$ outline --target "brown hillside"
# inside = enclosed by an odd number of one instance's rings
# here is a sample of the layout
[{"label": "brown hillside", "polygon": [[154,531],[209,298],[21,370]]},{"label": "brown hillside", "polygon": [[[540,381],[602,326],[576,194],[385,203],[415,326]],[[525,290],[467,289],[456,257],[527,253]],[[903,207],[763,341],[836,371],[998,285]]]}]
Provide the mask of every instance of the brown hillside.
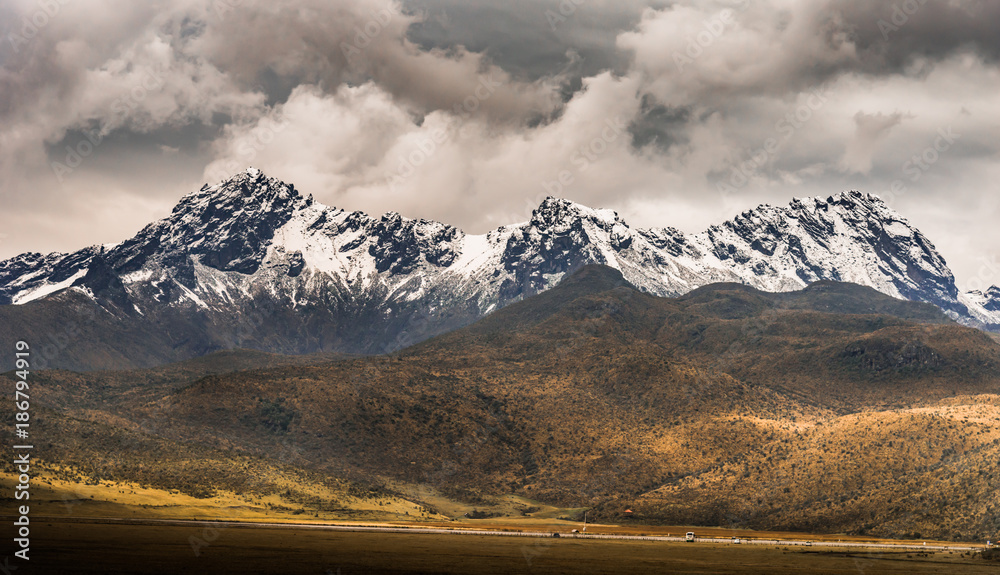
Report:
[{"label": "brown hillside", "polygon": [[[603,517],[622,521],[623,507],[637,505],[644,520],[898,534],[917,532],[969,539],[992,527],[997,509],[984,491],[998,464],[989,458],[996,432],[994,403],[983,407],[985,420],[940,420],[925,411],[957,398],[1000,392],[1000,346],[980,332],[952,324],[927,305],[898,301],[857,286],[828,283],[792,294],[769,294],[727,283],[674,299],[657,298],[632,289],[610,267],[585,268],[554,289],[501,310],[472,325],[389,356],[258,368],[230,373],[157,370],[118,375],[43,373],[57,406],[90,420],[112,412],[116,422],[177,442],[198,443],[265,458],[292,444],[290,464],[337,476],[422,483],[471,502],[510,492],[573,507],[595,506]],[[937,515],[944,495],[934,482],[944,476],[971,485],[948,515]],[[921,508],[903,497],[903,487],[924,497]],[[130,380],[149,384],[129,389]],[[80,413],[80,404],[98,411]]]}]

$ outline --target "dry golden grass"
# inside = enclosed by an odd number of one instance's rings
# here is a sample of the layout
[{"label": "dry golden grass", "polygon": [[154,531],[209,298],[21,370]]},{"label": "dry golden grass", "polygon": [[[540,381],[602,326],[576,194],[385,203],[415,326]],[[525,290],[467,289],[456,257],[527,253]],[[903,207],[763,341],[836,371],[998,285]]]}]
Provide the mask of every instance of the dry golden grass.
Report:
[{"label": "dry golden grass", "polygon": [[[198,498],[175,491],[147,487],[131,482],[103,481],[91,484],[68,481],[43,473],[33,477],[31,507],[33,515],[70,518],[89,517],[104,517],[286,522],[302,523],[345,519],[386,521],[408,519],[416,521],[448,519],[442,515],[428,512],[423,505],[391,494],[369,499],[356,497],[318,485],[286,483],[286,488],[314,494],[326,502],[335,502],[338,509],[333,511],[290,500],[281,494],[258,495],[219,490],[212,497]],[[10,473],[0,473],[0,487],[12,491],[17,477]],[[0,511],[13,514],[15,501],[7,500],[0,504]]]},{"label": "dry golden grass", "polygon": [[782,526],[801,531],[841,531],[893,537],[929,537],[952,540],[996,538],[1000,523],[995,510],[1000,508],[1000,498],[992,486],[997,479],[997,457],[1000,453],[1000,406],[995,395],[948,399],[933,405],[890,411],[868,411],[818,421],[805,428],[783,433],[773,442],[712,469],[647,493],[635,504],[645,513],[665,521],[715,516],[719,524],[747,526]]}]

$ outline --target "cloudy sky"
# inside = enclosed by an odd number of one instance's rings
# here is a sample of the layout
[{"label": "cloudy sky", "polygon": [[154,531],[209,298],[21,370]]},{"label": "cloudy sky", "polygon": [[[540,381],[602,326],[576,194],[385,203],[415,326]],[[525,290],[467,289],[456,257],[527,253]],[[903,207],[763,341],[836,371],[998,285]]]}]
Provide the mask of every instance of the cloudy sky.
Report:
[{"label": "cloudy sky", "polygon": [[148,0],[0,0],[0,259],[26,251],[70,251],[90,244],[119,241],[168,213],[179,197],[251,164],[330,205],[377,214],[389,211],[444,221],[474,233],[525,219],[545,195],[563,196],[595,207],[612,207],[634,226],[668,226],[694,233],[759,203],[784,204],[795,196],[830,195],[851,188],[880,195],[932,239],[955,270],[960,287],[976,287],[984,273],[1000,280],[1000,194],[1000,3],[983,0],[644,0],[403,0]]}]

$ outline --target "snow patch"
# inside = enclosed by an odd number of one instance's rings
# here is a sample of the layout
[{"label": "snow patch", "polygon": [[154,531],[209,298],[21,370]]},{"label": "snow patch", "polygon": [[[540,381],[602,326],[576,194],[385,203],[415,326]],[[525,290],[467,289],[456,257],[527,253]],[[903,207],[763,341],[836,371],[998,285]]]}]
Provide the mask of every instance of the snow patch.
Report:
[{"label": "snow patch", "polygon": [[14,305],[20,305],[40,299],[54,293],[70,287],[76,281],[86,275],[87,269],[79,271],[65,280],[61,282],[49,284],[44,284],[34,290],[23,292],[11,300]]}]

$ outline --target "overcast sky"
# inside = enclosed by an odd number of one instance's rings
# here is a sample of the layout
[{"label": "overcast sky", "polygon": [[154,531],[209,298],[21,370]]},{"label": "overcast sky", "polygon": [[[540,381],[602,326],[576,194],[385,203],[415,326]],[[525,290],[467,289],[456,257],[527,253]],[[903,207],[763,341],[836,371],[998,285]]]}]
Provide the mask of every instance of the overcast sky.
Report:
[{"label": "overcast sky", "polygon": [[26,251],[71,251],[90,244],[121,241],[169,211],[181,196],[251,164],[329,205],[376,214],[391,210],[453,224],[473,233],[525,219],[546,194],[564,197],[592,206],[614,208],[635,227],[672,226],[694,233],[761,203],[785,204],[793,197],[834,194],[850,188],[878,194],[930,237],[952,267],[961,287],[1000,282],[1000,195],[1000,33],[1000,3],[981,0],[689,0],[676,2],[628,0],[411,0],[200,0],[0,0],[0,259]]}]

